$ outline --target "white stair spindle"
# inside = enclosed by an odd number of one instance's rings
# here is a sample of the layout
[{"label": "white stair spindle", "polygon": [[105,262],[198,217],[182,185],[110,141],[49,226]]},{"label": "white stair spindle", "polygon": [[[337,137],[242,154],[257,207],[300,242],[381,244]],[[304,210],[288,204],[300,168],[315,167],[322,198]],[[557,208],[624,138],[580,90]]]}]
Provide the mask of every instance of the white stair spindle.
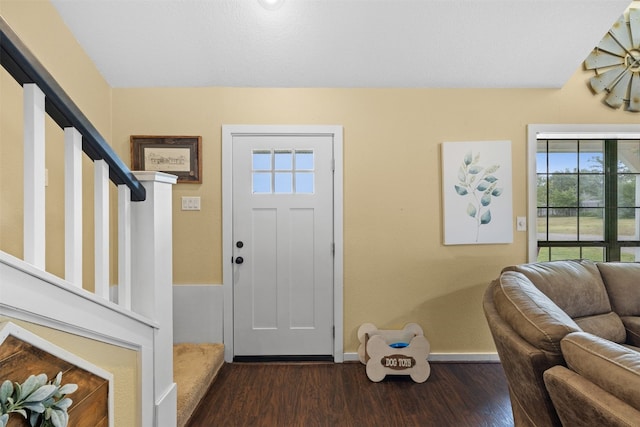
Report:
[{"label": "white stair spindle", "polygon": [[95,223],[95,294],[109,300],[109,167],[105,160],[96,160],[94,163],[95,177],[94,181]]},{"label": "white stair spindle", "polygon": [[45,231],[45,95],[35,84],[25,84],[23,89],[24,107],[24,261],[29,263],[43,270],[45,269],[45,244],[46,240]]},{"label": "white stair spindle", "polygon": [[82,184],[82,135],[74,128],[65,128],[65,252],[65,279],[76,286],[82,287],[82,252],[83,248],[82,241],[83,211]]},{"label": "white stair spindle", "polygon": [[131,277],[132,273],[131,266],[132,262],[131,235],[131,190],[125,185],[119,185],[118,188],[118,304],[124,308],[131,310]]}]

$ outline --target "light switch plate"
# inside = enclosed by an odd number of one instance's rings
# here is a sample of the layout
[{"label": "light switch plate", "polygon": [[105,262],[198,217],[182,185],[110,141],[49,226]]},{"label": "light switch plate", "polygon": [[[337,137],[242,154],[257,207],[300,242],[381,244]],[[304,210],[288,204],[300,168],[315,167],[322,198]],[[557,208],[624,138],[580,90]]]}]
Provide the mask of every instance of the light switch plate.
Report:
[{"label": "light switch plate", "polygon": [[527,229],[527,224],[526,217],[522,216],[518,216],[516,219],[516,227],[517,231],[526,231]]},{"label": "light switch plate", "polygon": [[182,197],[182,210],[185,211],[187,210],[192,211],[199,211],[200,209],[200,197]]}]

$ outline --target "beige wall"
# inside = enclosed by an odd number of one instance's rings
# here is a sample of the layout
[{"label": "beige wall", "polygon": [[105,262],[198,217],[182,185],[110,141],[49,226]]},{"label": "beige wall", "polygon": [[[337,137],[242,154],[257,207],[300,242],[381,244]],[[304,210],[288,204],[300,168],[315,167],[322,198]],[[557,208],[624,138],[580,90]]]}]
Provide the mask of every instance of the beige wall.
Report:
[{"label": "beige wall", "polygon": [[[481,309],[481,296],[489,281],[497,276],[502,266],[526,261],[526,234],[514,232],[514,243],[505,245],[443,246],[442,239],[440,145],[443,141],[511,140],[513,157],[513,215],[526,215],[526,125],[532,123],[636,123],[639,116],[603,106],[585,85],[589,74],[578,71],[562,90],[368,89],[252,89],[248,88],[118,89],[113,90],[113,145],[128,162],[129,134],[201,135],[203,139],[203,184],[188,184],[174,186],[174,283],[221,283],[221,125],[226,124],[338,124],[344,126],[344,241],[345,265],[344,288],[345,351],[356,351],[358,344],[356,332],[362,322],[372,322],[381,328],[395,328],[412,321],[421,324],[435,353],[495,352]],[[180,197],[193,195],[202,197],[202,210],[198,212],[180,211]]]},{"label": "beige wall", "polygon": [[[481,311],[481,295],[490,280],[496,277],[503,266],[526,261],[526,234],[515,232],[513,245],[442,246],[440,144],[444,141],[511,139],[513,167],[513,215],[526,215],[526,125],[532,123],[637,123],[639,115],[609,109],[590,93],[585,83],[590,74],[579,70],[562,89],[496,90],[436,89],[311,89],[197,88],[109,89],[84,57],[79,65],[85,72],[78,73],[54,52],[58,49],[44,28],[54,26],[68,45],[73,43],[59,21],[47,19],[35,26],[24,20],[25,2],[2,0],[0,10],[59,80],[107,139],[112,138],[114,149],[128,163],[130,134],[173,135],[201,135],[203,139],[203,184],[174,186],[174,280],[176,284],[218,284],[222,283],[221,214],[221,124],[333,124],[344,125],[345,351],[357,350],[356,330],[362,322],[372,322],[381,328],[394,328],[410,321],[422,324],[434,352],[490,352],[495,351]],[[202,198],[201,212],[180,212],[179,197],[194,195]],[[0,242],[19,221],[0,212]],[[45,2],[35,2],[47,17],[52,8]],[[0,184],[4,190],[10,177],[2,172]]]}]

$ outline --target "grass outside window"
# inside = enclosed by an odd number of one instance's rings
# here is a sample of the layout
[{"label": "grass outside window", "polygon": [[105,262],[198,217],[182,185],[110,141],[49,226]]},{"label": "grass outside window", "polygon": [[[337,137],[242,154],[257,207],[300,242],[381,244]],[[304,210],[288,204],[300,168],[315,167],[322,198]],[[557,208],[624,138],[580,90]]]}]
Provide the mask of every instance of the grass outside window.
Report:
[{"label": "grass outside window", "polygon": [[[542,247],[538,248],[538,252],[537,261],[559,260],[566,259],[590,259],[594,261],[605,261],[604,246],[598,247],[575,246],[571,247]],[[549,223],[548,235],[563,235],[576,224],[577,218],[573,216],[571,217],[555,217]],[[602,218],[592,217],[580,217],[580,230],[583,235],[602,233]],[[618,219],[618,233],[620,237],[636,240],[636,221],[632,218]],[[626,262],[636,262],[636,252],[640,248],[630,247],[628,248],[623,248],[621,252],[621,261]],[[537,231],[539,238],[546,238],[545,233],[547,226],[546,218],[540,216],[537,220]]]}]

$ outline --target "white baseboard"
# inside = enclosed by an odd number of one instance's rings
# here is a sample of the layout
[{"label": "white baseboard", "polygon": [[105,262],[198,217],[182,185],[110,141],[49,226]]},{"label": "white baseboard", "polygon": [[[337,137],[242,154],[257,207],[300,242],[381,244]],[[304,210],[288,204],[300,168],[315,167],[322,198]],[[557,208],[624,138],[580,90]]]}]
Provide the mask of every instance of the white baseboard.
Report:
[{"label": "white baseboard", "polygon": [[500,361],[497,353],[433,353],[429,355],[428,360],[432,362],[458,362],[462,363],[466,362],[475,363],[483,363],[488,362],[495,363],[499,363]]},{"label": "white baseboard", "polygon": [[344,353],[344,362],[352,362],[359,361],[359,357],[357,352],[350,352],[348,353]]},{"label": "white baseboard", "polygon": [[[500,362],[497,353],[431,353],[428,357],[428,362],[444,362],[473,363]],[[351,353],[344,353],[344,362],[350,362],[359,361],[359,357],[357,352],[353,352]]]},{"label": "white baseboard", "polygon": [[205,284],[203,285],[173,285],[173,299],[174,343],[223,343],[223,289],[222,285]]}]

